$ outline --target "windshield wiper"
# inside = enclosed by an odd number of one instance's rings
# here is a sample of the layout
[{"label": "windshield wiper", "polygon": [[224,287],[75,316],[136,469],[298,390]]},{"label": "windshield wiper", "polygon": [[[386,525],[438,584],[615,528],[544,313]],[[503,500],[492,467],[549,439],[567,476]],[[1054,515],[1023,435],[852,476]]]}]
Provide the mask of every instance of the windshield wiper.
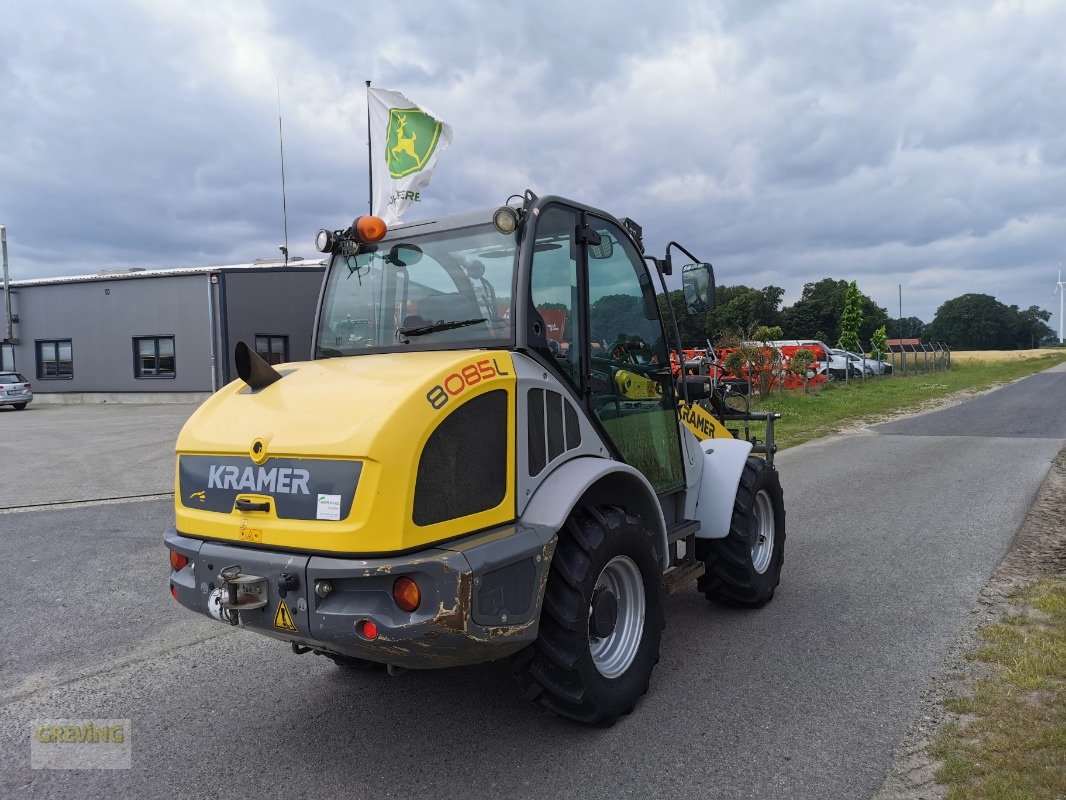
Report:
[{"label": "windshield wiper", "polygon": [[406,344],[410,342],[404,337],[415,336],[419,336],[437,332],[456,329],[480,323],[485,322],[486,318],[446,321],[441,321],[410,328],[401,328],[396,331],[397,337],[402,343]]}]

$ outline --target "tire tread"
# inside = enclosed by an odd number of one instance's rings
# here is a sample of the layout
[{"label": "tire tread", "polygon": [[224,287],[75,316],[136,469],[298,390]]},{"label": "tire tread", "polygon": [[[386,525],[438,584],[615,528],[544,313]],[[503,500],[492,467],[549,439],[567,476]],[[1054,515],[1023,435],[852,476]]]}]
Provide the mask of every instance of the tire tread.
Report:
[{"label": "tire tread", "polygon": [[[613,537],[642,535],[653,557],[655,552],[651,534],[644,528],[641,519],[613,506],[598,508],[582,504],[572,512],[560,534],[551,566],[543,603],[539,636],[533,643],[512,658],[511,665],[523,697],[541,709],[584,724],[602,727],[611,726],[620,717],[631,713],[639,699],[648,690],[651,669],[641,679],[638,691],[618,704],[604,702],[596,696],[596,691],[583,680],[581,666],[582,653],[587,651],[586,604],[581,588],[595,578],[589,574],[596,550]],[[665,625],[660,596],[658,603],[649,598],[644,635],[654,646],[650,668],[659,662],[659,638]]]}]

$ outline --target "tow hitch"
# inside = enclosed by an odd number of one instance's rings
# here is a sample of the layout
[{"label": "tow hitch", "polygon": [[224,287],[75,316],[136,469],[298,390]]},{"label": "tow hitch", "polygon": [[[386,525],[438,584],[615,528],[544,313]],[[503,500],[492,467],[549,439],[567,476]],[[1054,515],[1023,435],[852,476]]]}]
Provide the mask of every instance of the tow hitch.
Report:
[{"label": "tow hitch", "polygon": [[242,574],[240,564],[223,567],[218,576],[220,583],[220,595],[219,602],[222,619],[235,626],[239,624],[239,612],[263,608],[267,603],[267,579],[259,576]]}]

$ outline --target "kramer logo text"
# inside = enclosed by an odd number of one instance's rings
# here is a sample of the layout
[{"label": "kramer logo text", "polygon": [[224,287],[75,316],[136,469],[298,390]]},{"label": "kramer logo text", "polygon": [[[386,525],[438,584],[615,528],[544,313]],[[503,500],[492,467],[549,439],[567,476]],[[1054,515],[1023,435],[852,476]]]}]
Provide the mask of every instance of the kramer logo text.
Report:
[{"label": "kramer logo text", "polygon": [[246,467],[242,470],[236,466],[220,465],[209,465],[209,473],[208,488],[226,489],[242,491],[308,495],[309,471],[304,469],[281,467],[282,468]]}]

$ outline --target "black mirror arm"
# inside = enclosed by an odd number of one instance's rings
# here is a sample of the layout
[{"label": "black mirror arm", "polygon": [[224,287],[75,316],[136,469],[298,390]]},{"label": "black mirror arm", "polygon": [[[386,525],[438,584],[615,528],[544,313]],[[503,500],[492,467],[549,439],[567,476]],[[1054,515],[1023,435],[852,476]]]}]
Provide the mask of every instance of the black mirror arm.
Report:
[{"label": "black mirror arm", "polygon": [[666,258],[669,259],[669,253],[671,248],[675,247],[688,257],[695,263],[705,263],[695,256],[683,246],[675,241],[671,241],[667,246],[666,251]]}]

